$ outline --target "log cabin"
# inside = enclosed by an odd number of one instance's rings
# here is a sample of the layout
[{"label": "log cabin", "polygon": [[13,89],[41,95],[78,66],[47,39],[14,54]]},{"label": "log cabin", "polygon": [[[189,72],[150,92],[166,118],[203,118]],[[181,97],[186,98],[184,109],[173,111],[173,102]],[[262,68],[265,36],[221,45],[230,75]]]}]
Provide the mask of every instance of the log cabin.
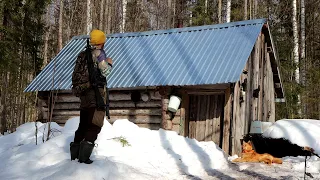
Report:
[{"label": "log cabin", "polygon": [[[265,18],[221,24],[141,32],[109,34],[104,47],[107,55],[113,59],[114,63],[112,72],[108,78],[109,100],[111,123],[118,119],[127,119],[141,127],[156,130],[160,128],[175,131],[180,135],[200,141],[212,141],[218,145],[228,154],[241,154],[241,140],[249,131],[250,123],[255,120],[275,122],[275,100],[284,100],[284,95],[276,52],[268,24]],[[26,88],[24,92],[38,92],[38,107],[41,113],[38,120],[43,121],[51,119],[62,126],[70,117],[79,116],[79,99],[71,94],[71,78],[77,55],[85,48],[87,35],[74,37],[40,73]],[[171,97],[176,97],[175,104],[177,108],[173,110],[168,109]]]}]

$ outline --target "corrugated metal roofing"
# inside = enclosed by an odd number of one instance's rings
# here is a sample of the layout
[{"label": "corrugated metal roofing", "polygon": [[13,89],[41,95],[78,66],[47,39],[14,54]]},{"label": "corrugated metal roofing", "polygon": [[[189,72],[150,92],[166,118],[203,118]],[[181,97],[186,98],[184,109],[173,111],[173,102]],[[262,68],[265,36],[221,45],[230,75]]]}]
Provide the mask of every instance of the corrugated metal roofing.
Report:
[{"label": "corrugated metal roofing", "polygon": [[[238,81],[241,73],[252,50],[256,40],[266,19],[259,19],[222,24],[154,31],[131,33],[112,34],[107,36],[105,48],[107,56],[112,58],[114,62],[113,70],[108,79],[108,88],[123,88],[153,86],[165,86],[204,85],[224,83],[230,83]],[[79,36],[72,39],[29,85],[25,90],[25,92],[40,90],[41,91],[71,89],[71,77],[75,62],[78,53],[84,50],[87,36]]]}]

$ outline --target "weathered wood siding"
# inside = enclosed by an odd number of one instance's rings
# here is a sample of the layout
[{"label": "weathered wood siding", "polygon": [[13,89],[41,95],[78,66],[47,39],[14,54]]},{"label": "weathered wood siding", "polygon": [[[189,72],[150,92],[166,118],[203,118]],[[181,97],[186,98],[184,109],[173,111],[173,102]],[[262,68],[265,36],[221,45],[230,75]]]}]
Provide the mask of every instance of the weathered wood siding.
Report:
[{"label": "weathered wood siding", "polygon": [[220,95],[190,95],[189,122],[189,138],[194,138],[200,141],[212,141],[221,147],[222,143],[222,136],[224,136],[223,129],[222,129],[224,121],[223,118],[224,98],[224,94]]},{"label": "weathered wood siding", "polygon": [[245,134],[249,133],[250,129],[251,121],[256,120],[266,121],[271,122],[275,121],[275,103],[273,75],[267,44],[265,40],[264,34],[260,34],[257,40],[239,81],[234,85],[233,100],[232,131],[232,149],[231,154],[241,154],[241,139]]}]

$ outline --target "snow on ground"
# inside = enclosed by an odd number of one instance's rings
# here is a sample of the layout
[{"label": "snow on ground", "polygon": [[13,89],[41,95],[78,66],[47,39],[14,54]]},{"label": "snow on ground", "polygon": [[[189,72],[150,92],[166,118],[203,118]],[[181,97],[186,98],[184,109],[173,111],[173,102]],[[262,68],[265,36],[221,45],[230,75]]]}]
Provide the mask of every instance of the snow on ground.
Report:
[{"label": "snow on ground", "polygon": [[[127,180],[138,179],[245,179],[303,179],[304,169],[304,157],[285,157],[283,165],[267,165],[259,163],[240,163],[236,164],[228,161],[238,156],[228,157],[217,145],[212,142],[201,142],[180,136],[176,132],[161,130],[149,130],[144,128],[140,128],[127,120],[118,120],[112,125],[106,121],[96,142],[97,146],[94,150],[91,159],[95,161],[92,165],[82,164],[75,161],[70,161],[69,148],[70,141],[73,141],[74,133],[78,126],[79,118],[71,118],[63,128],[54,123],[50,124],[54,132],[50,136],[50,140],[43,143],[42,136],[47,137],[47,124],[37,123],[38,129],[37,141],[39,144],[35,146],[35,123],[27,123],[20,126],[17,131],[11,134],[0,136],[0,180],[6,180],[17,179],[21,180],[60,179],[68,180],[74,179],[78,180],[115,179]],[[307,165],[307,172],[311,173],[316,178],[320,179],[320,160],[316,157],[309,157]],[[128,143],[121,143],[121,139],[127,140]]]},{"label": "snow on ground", "polygon": [[320,120],[303,119],[285,119],[277,121],[263,133],[263,136],[267,137],[276,138],[284,138],[290,141],[292,142],[290,143],[296,144],[302,147],[307,146],[312,147],[318,155],[319,153],[320,155]]}]

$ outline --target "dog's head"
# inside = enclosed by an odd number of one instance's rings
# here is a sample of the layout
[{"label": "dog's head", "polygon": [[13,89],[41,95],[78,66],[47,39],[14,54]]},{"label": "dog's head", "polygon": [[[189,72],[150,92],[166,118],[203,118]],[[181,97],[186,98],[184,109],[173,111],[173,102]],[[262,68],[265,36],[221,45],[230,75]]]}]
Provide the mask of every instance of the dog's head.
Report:
[{"label": "dog's head", "polygon": [[247,141],[249,142],[243,142],[242,149],[244,153],[247,152],[254,150],[253,149],[251,141]]}]

